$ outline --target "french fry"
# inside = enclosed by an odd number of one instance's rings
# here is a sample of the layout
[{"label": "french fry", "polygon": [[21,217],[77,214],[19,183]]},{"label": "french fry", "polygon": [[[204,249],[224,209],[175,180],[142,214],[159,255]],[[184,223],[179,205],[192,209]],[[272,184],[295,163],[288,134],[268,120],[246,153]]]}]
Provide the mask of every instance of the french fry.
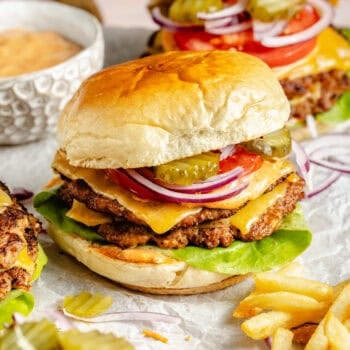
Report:
[{"label": "french fry", "polygon": [[325,318],[325,327],[324,325],[325,332],[332,350],[341,350],[350,349],[350,334],[346,327],[330,312],[329,312]]},{"label": "french fry", "polygon": [[343,322],[345,326],[346,326],[349,331],[350,331],[350,319],[348,319]]},{"label": "french fry", "polygon": [[241,326],[243,332],[253,339],[264,339],[271,336],[275,333],[278,328],[285,328],[290,329],[309,322],[317,323],[321,320],[324,315],[326,311],[322,310],[321,312],[317,311],[301,313],[292,313],[280,311],[272,311],[261,313],[258,315],[250,318],[243,322]]},{"label": "french fry", "polygon": [[290,276],[300,277],[304,277],[305,275],[304,267],[299,263],[297,262],[291,262],[281,267],[277,272],[278,274]]},{"label": "french fry", "polygon": [[289,325],[292,324],[294,319],[292,314],[284,312],[278,311],[269,311],[271,312],[262,313],[247,320],[242,323],[241,327],[244,333],[255,340],[259,340],[267,338],[271,336],[276,332],[278,328],[289,328]]},{"label": "french fry", "polygon": [[325,320],[329,314],[332,314],[341,322],[347,319],[347,315],[349,315],[350,305],[350,283],[347,283],[333,303],[330,308],[325,317],[319,324],[314,333],[307,344],[304,350],[327,350],[329,346],[328,338],[325,333]]},{"label": "french fry", "polygon": [[303,278],[290,276],[286,276],[279,274],[268,272],[259,273],[254,276],[255,284],[255,288],[256,292],[277,292],[282,291],[300,294],[305,295],[320,301],[331,301],[333,298],[333,287],[325,283],[309,280]]},{"label": "french fry", "polygon": [[333,287],[334,299],[336,299],[346,286],[346,285],[350,283],[350,280],[347,280],[343,281],[334,286]]},{"label": "french fry", "polygon": [[245,298],[240,304],[240,308],[246,307],[247,308],[256,308],[256,307],[264,309],[291,312],[295,312],[295,313],[307,311],[318,311],[325,310],[329,305],[330,303],[320,302],[315,299],[308,296],[289,292],[281,292],[263,293],[253,293]]},{"label": "french fry", "polygon": [[281,291],[295,293],[302,295],[308,296],[315,299],[319,301],[327,301],[331,302],[333,298],[333,287],[327,284],[320,282],[297,277],[289,276],[268,272],[266,273],[259,273],[254,276],[256,287],[256,292],[277,292]]},{"label": "french fry", "polygon": [[271,350],[292,350],[293,332],[287,329],[283,328],[278,328],[273,337]]},{"label": "french fry", "polygon": [[253,307],[247,303],[241,302],[236,308],[234,311],[232,316],[236,318],[249,318],[254,316],[257,315],[263,311],[263,309],[259,307]]}]

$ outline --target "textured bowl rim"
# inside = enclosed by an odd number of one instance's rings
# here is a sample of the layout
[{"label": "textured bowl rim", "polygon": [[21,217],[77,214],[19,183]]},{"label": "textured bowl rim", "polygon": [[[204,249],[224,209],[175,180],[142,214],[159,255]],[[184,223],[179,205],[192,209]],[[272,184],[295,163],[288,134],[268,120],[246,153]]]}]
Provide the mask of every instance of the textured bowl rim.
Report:
[{"label": "textured bowl rim", "polygon": [[[38,70],[32,72],[9,76],[5,77],[0,77],[0,83],[5,83],[12,80],[17,79],[23,79],[28,80],[36,77],[43,74],[52,72],[52,70],[58,69],[63,66],[70,63],[84,55],[88,51],[93,47],[100,41],[104,44],[103,30],[101,25],[97,18],[85,10],[64,4],[49,1],[45,2],[40,1],[36,0],[31,0],[30,3],[34,3],[40,6],[39,4],[47,6],[54,8],[65,8],[70,10],[74,12],[83,14],[90,22],[94,27],[96,33],[92,43],[88,46],[84,47],[80,52],[73,56],[55,65],[45,68]],[[7,4],[23,4],[27,5],[29,4],[28,0],[5,0],[0,2],[0,10],[2,5]]]}]

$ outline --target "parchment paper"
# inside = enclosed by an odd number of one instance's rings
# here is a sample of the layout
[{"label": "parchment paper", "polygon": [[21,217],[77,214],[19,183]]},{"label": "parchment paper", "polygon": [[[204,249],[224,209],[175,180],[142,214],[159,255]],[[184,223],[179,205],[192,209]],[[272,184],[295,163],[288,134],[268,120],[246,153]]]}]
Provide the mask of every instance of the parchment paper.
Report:
[{"label": "parchment paper", "polygon": [[[114,302],[112,311],[149,311],[160,312],[181,317],[183,321],[177,325],[162,323],[138,322],[118,322],[100,325],[88,325],[78,322],[77,326],[84,330],[97,328],[104,331],[110,331],[120,336],[125,336],[138,350],[155,349],[196,349],[200,350],[259,349],[266,349],[263,342],[253,341],[244,336],[239,326],[240,322],[232,319],[231,315],[235,306],[249,291],[252,285],[250,280],[218,292],[195,296],[152,296],[126,290],[91,272],[72,258],[61,253],[47,236],[40,239],[49,259],[49,263],[32,290],[36,300],[36,305],[32,317],[37,318],[42,317],[42,311],[56,309],[62,301],[64,296],[86,290],[113,296]],[[309,272],[310,277],[334,284],[346,278],[350,278],[350,176],[343,176],[333,187],[312,199],[306,200],[302,204],[310,227],[314,234],[312,245],[300,258]],[[20,146],[0,148],[0,178],[13,188],[20,186],[38,192],[48,181],[52,175],[50,165],[57,146],[54,135],[38,142]],[[127,59],[134,58],[141,54],[149,31],[141,28],[132,30],[113,28],[106,31],[107,60],[108,64],[121,62]],[[168,345],[145,337],[141,331],[145,328],[158,332],[169,339]],[[315,183],[322,177],[322,173],[316,173],[312,178]]]}]

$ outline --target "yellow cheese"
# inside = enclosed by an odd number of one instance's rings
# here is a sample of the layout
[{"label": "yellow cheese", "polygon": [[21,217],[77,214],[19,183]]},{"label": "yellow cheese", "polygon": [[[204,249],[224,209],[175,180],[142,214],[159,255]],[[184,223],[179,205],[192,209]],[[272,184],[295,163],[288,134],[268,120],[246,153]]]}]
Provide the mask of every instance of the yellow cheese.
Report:
[{"label": "yellow cheese", "polygon": [[334,30],[330,28],[327,28],[318,35],[316,46],[312,52],[302,59],[294,63],[285,66],[273,68],[273,70],[279,79],[287,78],[292,79],[308,75],[316,74],[334,69],[344,70],[346,71],[350,70],[350,46],[349,42]]},{"label": "yellow cheese", "polygon": [[82,203],[74,199],[73,204],[71,208],[65,215],[74,220],[82,223],[86,225],[87,226],[95,226],[106,223],[110,222],[113,220],[108,216],[103,214],[95,211],[88,208]]},{"label": "yellow cheese", "polygon": [[287,180],[278,185],[271,191],[250,202],[230,218],[231,223],[240,230],[242,235],[249,233],[253,224],[258,221],[261,216],[266,212],[268,208],[274,205],[279,199],[284,197],[286,193],[288,186],[289,182],[292,182],[299,178],[293,174],[287,178]]},{"label": "yellow cheese", "polygon": [[[170,229],[184,218],[197,213],[202,209],[201,207],[187,206],[174,203],[164,203],[145,201],[136,198],[128,191],[110,181],[106,176],[103,170],[73,167],[67,161],[63,153],[58,152],[53,163],[53,168],[65,176],[74,180],[79,179],[83,179],[98,193],[112,199],[116,199],[119,203],[132,212],[140,219],[146,223],[157,233],[164,233]],[[279,178],[288,174],[294,171],[293,165],[287,160],[281,160],[277,161],[265,161],[260,169],[253,173],[251,177],[249,186],[238,195],[230,199],[224,201],[205,204],[206,207],[230,209],[239,207],[248,201],[259,197],[270,185],[275,183]]]},{"label": "yellow cheese", "polygon": [[2,213],[6,208],[6,207],[11,205],[12,203],[11,197],[4,191],[1,188],[0,190],[0,213]]},{"label": "yellow cheese", "polygon": [[210,203],[205,204],[206,207],[228,209],[232,209],[240,207],[248,201],[253,200],[257,198],[263,194],[267,190],[269,186],[275,183],[278,179],[291,173],[295,171],[293,164],[284,158],[283,160],[269,161],[265,160],[260,168],[251,175],[249,186],[243,191],[234,197],[228,199],[220,202]]},{"label": "yellow cheese", "polygon": [[108,179],[103,170],[99,170],[73,167],[69,165],[65,158],[61,153],[57,153],[54,162],[53,167],[62,174],[71,179],[83,179],[97,192],[111,199],[116,199],[119,203],[132,212],[140,219],[147,223],[156,233],[163,233],[167,231],[184,218],[188,216],[199,212],[202,208],[189,208],[173,203],[163,203],[142,201],[134,198],[131,192],[115,184]]},{"label": "yellow cheese", "polygon": [[15,267],[19,267],[22,268],[27,271],[32,275],[34,272],[35,268],[35,264],[28,254],[27,247],[27,246],[21,250],[14,265]]}]

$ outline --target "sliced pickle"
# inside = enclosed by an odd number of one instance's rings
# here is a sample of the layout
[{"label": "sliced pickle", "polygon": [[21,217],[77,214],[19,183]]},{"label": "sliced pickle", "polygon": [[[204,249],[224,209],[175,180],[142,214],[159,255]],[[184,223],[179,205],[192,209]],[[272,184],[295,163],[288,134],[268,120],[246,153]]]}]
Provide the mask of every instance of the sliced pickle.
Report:
[{"label": "sliced pickle", "polygon": [[178,160],[172,161],[168,163],[157,166],[154,169],[155,177],[169,184],[188,185],[192,184],[196,182],[205,180],[208,178],[217,174],[219,170],[219,162],[220,154],[212,152],[202,153],[202,154]]},{"label": "sliced pickle", "polygon": [[94,350],[98,349],[109,350],[134,350],[135,348],[123,338],[116,337],[112,334],[104,334],[97,331],[83,332],[85,333],[80,332],[77,330],[69,330],[59,334],[59,341],[63,350]]},{"label": "sliced pickle", "polygon": [[113,302],[112,297],[103,295],[98,293],[94,294],[85,291],[75,296],[69,296],[65,297],[63,304],[64,309],[68,312],[75,315],[82,317],[93,317],[101,314],[107,310],[111,306]]},{"label": "sliced pickle", "polygon": [[247,142],[243,143],[243,145],[248,151],[259,154],[267,158],[279,157],[278,158],[284,157],[290,153],[291,149],[291,138],[289,130],[286,127],[266,135],[260,138]]},{"label": "sliced pickle", "polygon": [[168,16],[173,20],[179,22],[186,22],[193,23],[198,22],[197,14],[200,12],[204,12],[208,13],[217,11],[223,8],[223,2],[220,0],[176,0],[170,5]]},{"label": "sliced pickle", "polygon": [[305,0],[249,0],[248,2],[247,9],[253,18],[265,22],[270,22],[279,19],[289,19],[293,17],[302,7],[305,3]]},{"label": "sliced pickle", "polygon": [[58,341],[58,332],[56,326],[52,323],[45,319],[38,322],[28,322],[21,325],[16,325],[6,330],[4,334],[0,339],[0,350],[20,350],[24,349],[45,350],[53,350],[60,349]]}]

